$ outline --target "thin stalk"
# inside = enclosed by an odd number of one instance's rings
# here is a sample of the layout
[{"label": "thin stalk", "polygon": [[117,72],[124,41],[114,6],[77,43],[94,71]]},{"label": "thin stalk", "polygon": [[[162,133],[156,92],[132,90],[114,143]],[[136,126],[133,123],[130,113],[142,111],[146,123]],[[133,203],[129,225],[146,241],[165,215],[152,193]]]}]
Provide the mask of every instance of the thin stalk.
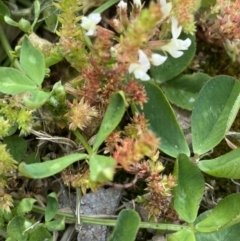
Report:
[{"label": "thin stalk", "polygon": [[2,43],[2,47],[3,47],[8,57],[11,61],[15,61],[14,62],[14,66],[18,69],[22,71],[21,65],[20,64],[17,59],[14,60],[14,58],[11,54],[12,49],[9,43],[3,30],[1,24],[0,26],[0,42]]},{"label": "thin stalk", "polygon": [[[147,222],[141,222],[139,228],[147,228],[152,229],[161,230],[178,231],[184,229],[189,229],[190,227],[184,225],[170,224],[166,224]],[[117,222],[117,220],[115,219],[111,219],[99,218],[95,216],[93,217],[85,215],[81,215],[81,223],[94,224],[98,225],[111,226],[116,226]],[[76,221],[76,216],[71,213],[62,212],[58,211],[55,217],[56,218],[61,220],[64,216],[67,222],[68,221],[75,223]],[[38,205],[33,205],[33,207],[32,211],[43,214],[45,213],[45,208],[37,206]]]},{"label": "thin stalk", "polygon": [[184,229],[189,229],[189,227],[184,225],[170,224],[163,223],[165,224],[157,223],[146,222],[142,222],[141,221],[139,229],[140,228],[145,228],[150,229],[163,230],[174,231],[178,231]]},{"label": "thin stalk", "polygon": [[87,151],[89,155],[92,154],[92,149],[86,140],[83,136],[78,130],[74,130],[73,132],[74,134],[78,139]]}]

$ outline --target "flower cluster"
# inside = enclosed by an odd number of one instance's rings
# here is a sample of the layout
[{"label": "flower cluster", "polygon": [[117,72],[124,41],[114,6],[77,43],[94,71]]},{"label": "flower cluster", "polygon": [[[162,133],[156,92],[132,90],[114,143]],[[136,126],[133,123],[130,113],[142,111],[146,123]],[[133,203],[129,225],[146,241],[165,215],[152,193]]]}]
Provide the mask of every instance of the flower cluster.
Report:
[{"label": "flower cluster", "polygon": [[82,7],[79,4],[79,0],[73,0],[69,1],[63,0],[64,1],[59,1],[53,3],[56,8],[60,10],[61,14],[59,15],[58,19],[61,24],[61,29],[56,32],[59,36],[59,41],[58,45],[65,58],[76,70],[80,71],[85,68],[88,62],[88,58],[84,42],[84,35],[82,30],[78,26],[78,22],[82,18],[75,13],[80,11]]},{"label": "flower cluster", "polygon": [[61,174],[62,174],[62,178],[65,185],[70,186],[76,188],[76,187],[81,188],[82,193],[85,195],[87,191],[87,189],[91,189],[94,192],[98,191],[97,190],[101,185],[101,183],[98,183],[91,181],[90,176],[90,172],[88,168],[84,168],[84,166],[81,170],[77,169],[69,168],[65,169]]},{"label": "flower cluster", "polygon": [[171,195],[172,197],[171,191],[174,186],[176,186],[175,178],[171,175],[168,176],[159,174],[159,171],[155,171],[157,172],[152,172],[151,176],[148,177],[146,181],[147,181],[147,186],[146,190],[150,192],[150,194],[147,198],[146,202],[144,202],[144,206],[148,211],[148,218],[154,218],[155,221],[157,221],[161,218],[167,216],[168,211],[171,207]]},{"label": "flower cluster", "polygon": [[[167,52],[173,57],[178,58],[183,55],[183,50],[187,50],[191,44],[191,40],[188,38],[185,40],[178,39],[183,28],[179,25],[176,16],[169,17],[172,10],[172,3],[165,0],[161,0],[157,3],[151,3],[149,9],[142,9],[142,4],[140,0],[134,0],[132,11],[129,18],[128,15],[127,3],[121,0],[118,5],[118,19],[112,19],[110,22],[111,26],[117,31],[115,32],[122,34],[120,37],[120,43],[111,48],[111,53],[113,57],[116,57],[118,63],[128,63],[128,72],[133,74],[135,78],[145,81],[150,80],[150,76],[147,73],[151,66],[151,65],[158,66],[164,63],[167,59]],[[171,18],[171,27],[172,39],[168,40],[162,40],[158,41],[157,49],[166,54],[161,56],[161,54],[152,52],[151,47],[146,48],[146,41],[150,47],[151,45],[151,40],[156,32],[156,27],[163,22],[167,18]],[[87,17],[83,16],[81,26],[87,31],[85,35],[92,36],[96,35],[97,24],[102,20],[100,14],[94,13]],[[154,49],[156,46],[157,41],[154,41]]]},{"label": "flower cluster", "polygon": [[82,130],[91,123],[92,118],[98,116],[98,111],[94,108],[96,107],[92,107],[86,102],[85,102],[83,98],[82,98],[80,102],[78,104],[75,100],[73,104],[69,102],[68,104],[70,108],[69,112],[66,115],[70,123],[69,128],[73,130],[74,130],[77,128],[78,128]]},{"label": "flower cluster", "polygon": [[198,10],[201,4],[201,0],[172,0],[173,10],[173,15],[178,18],[179,23],[183,28],[185,33],[188,33],[192,34],[196,31],[195,16],[196,11]]},{"label": "flower cluster", "polygon": [[29,110],[26,109],[19,106],[19,107],[14,106],[14,103],[16,106],[16,102],[10,101],[10,103],[0,103],[2,104],[2,108],[0,110],[1,117],[0,118],[0,138],[7,136],[9,133],[10,129],[14,126],[18,127],[19,130],[21,135],[25,135],[29,134],[33,123],[33,114],[32,116],[33,111]]},{"label": "flower cluster", "polygon": [[127,137],[121,140],[120,141],[115,147],[115,152],[114,150],[113,156],[117,163],[121,165],[126,171],[130,171],[132,165],[136,164],[137,163],[143,158],[146,156],[152,158],[150,157],[154,156],[157,151],[159,141],[152,132],[148,131],[148,130],[138,136],[136,140]]},{"label": "flower cluster", "polygon": [[13,207],[13,200],[11,196],[12,195],[7,194],[4,189],[7,185],[6,179],[4,175],[9,172],[11,172],[17,168],[16,165],[18,164],[12,157],[9,153],[6,148],[6,145],[0,144],[0,151],[1,155],[0,162],[0,213],[3,212],[10,212],[10,208]]},{"label": "flower cluster", "polygon": [[212,7],[210,12],[204,12],[201,16],[199,22],[202,28],[204,36],[207,41],[218,45],[223,44],[226,50],[229,55],[234,61],[236,60],[240,61],[240,24],[239,26],[240,18],[240,0],[233,1],[227,0],[217,0],[216,4]]},{"label": "flower cluster", "polygon": [[[166,217],[169,212],[172,194],[171,193],[172,188],[176,185],[174,177],[171,175],[162,175],[164,168],[163,164],[159,159],[159,150],[158,152],[159,141],[152,132],[148,131],[147,126],[147,121],[143,114],[137,114],[131,119],[131,123],[124,127],[124,131],[113,132],[107,139],[105,151],[111,153],[119,165],[119,169],[121,167],[126,171],[134,175],[135,175],[134,183],[139,179],[145,179],[147,187],[145,190],[149,193],[144,200],[144,207],[147,209],[149,218],[153,218],[157,221],[161,215],[161,218]],[[112,186],[117,186],[117,183]]]},{"label": "flower cluster", "polygon": [[[164,56],[156,53],[152,53],[150,57],[150,59],[142,50],[138,50],[138,57],[139,55],[138,63],[131,63],[128,69],[129,73],[133,73],[136,79],[140,79],[144,81],[146,80],[150,80],[150,76],[146,73],[150,68],[150,63],[155,66],[158,66],[164,63],[167,59],[167,55]],[[172,39],[166,44],[160,47],[160,51],[161,50],[165,52],[168,52],[172,57],[177,58],[181,57],[183,54],[183,50],[187,50],[191,44],[191,41],[188,37],[185,41],[177,38],[181,35],[182,27],[178,25],[178,20],[174,17],[171,18],[172,24],[171,30],[172,34]]]}]

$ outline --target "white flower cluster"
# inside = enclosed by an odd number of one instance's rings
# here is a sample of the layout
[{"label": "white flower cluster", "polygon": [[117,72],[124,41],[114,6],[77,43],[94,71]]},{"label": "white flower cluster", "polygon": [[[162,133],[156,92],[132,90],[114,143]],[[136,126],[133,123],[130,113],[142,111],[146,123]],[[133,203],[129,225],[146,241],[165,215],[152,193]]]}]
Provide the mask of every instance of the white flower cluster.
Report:
[{"label": "white flower cluster", "polygon": [[[167,56],[163,56],[159,54],[154,53],[149,60],[147,56],[142,50],[138,50],[138,57],[139,55],[138,63],[131,63],[128,69],[129,73],[133,73],[136,79],[139,79],[144,81],[149,80],[150,80],[150,76],[146,73],[150,68],[150,63],[151,61],[152,65],[158,66],[162,64],[167,60]],[[171,27],[172,39],[166,44],[161,47],[161,51],[168,52],[172,57],[177,58],[181,57],[183,54],[183,50],[187,50],[191,44],[191,40],[188,38],[185,40],[177,39],[180,35],[182,30],[182,26],[178,26],[178,21],[175,17],[171,17]],[[161,8],[161,10],[163,14],[163,18],[166,18],[170,14],[172,7],[172,3],[167,3],[166,0],[160,0]]]},{"label": "white flower cluster", "polygon": [[[147,73],[150,68],[150,63],[153,65],[158,66],[164,63],[167,59],[167,55],[165,56],[155,53],[153,53],[149,59],[142,49],[138,49],[138,63],[131,63],[128,70],[129,72],[134,74],[135,78],[145,81],[151,79]],[[187,50],[191,44],[191,40],[188,38],[185,40],[177,39],[180,35],[182,30],[182,26],[178,26],[178,21],[175,17],[171,17],[171,28],[172,38],[167,44],[163,45],[160,49],[166,53],[167,51],[173,58],[180,58],[183,54],[183,50]],[[86,17],[83,15],[82,20],[81,27],[87,31],[85,35],[91,36],[95,35],[96,30],[96,26],[101,20],[101,15],[98,13],[93,13]],[[167,3],[166,0],[160,0],[161,10],[164,18],[168,17],[172,9],[172,2]],[[118,3],[118,7],[123,9],[127,8],[127,4],[122,0]],[[137,6],[142,7],[141,0],[134,0],[133,3]]]},{"label": "white flower cluster", "polygon": [[[150,68],[150,63],[151,61],[152,65],[158,66],[162,64],[167,60],[167,56],[163,56],[159,54],[156,53],[152,54],[151,58],[149,60],[146,54],[141,50],[138,51],[139,58],[139,62],[137,63],[131,63],[128,70],[129,72],[134,74],[135,78],[142,80],[149,80],[150,78],[147,72]],[[178,27],[178,22],[176,18],[172,16],[172,38],[168,44],[161,46],[161,50],[165,52],[168,52],[172,57],[177,58],[181,57],[183,54],[183,50],[187,50],[191,44],[191,40],[188,38],[185,40],[178,39],[182,30],[182,26]]]}]

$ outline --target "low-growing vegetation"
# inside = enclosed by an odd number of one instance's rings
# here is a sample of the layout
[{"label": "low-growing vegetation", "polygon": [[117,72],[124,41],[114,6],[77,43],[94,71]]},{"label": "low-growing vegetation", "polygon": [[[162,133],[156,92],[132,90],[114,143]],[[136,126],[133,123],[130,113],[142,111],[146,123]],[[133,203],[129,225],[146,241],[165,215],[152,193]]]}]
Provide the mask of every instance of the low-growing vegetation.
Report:
[{"label": "low-growing vegetation", "polygon": [[66,0],[4,1],[0,3],[0,162],[0,240],[15,241],[71,240],[96,241],[172,240],[187,241],[230,241],[238,239],[240,227],[239,191],[240,167],[239,130],[240,84],[239,80],[240,42],[240,0],[152,0],[140,1],[107,0],[97,1]]}]

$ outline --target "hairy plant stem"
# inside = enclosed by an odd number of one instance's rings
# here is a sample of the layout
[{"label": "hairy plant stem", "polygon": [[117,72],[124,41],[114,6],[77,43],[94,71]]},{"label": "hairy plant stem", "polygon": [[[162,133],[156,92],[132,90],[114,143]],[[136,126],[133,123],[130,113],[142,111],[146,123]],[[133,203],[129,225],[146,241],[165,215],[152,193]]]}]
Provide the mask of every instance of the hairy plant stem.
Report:
[{"label": "hairy plant stem", "polygon": [[73,133],[81,143],[84,147],[90,156],[92,153],[92,149],[91,147],[83,136],[78,130],[71,131],[73,132]]},{"label": "hairy plant stem", "polygon": [[[166,224],[147,222],[141,222],[139,228],[147,228],[152,229],[161,230],[178,231],[184,229],[189,229],[191,228],[185,225],[170,224]],[[118,220],[114,219],[98,218],[99,217],[93,216],[81,215],[81,223],[85,223],[92,224],[110,226],[116,226]],[[65,212],[58,211],[55,216],[56,219],[61,219],[65,217],[66,222],[74,223],[76,222],[76,218],[73,214]],[[32,211],[35,212],[43,214],[45,213],[45,208],[35,205],[33,205],[33,207]],[[14,201],[15,204],[19,203],[19,201]]]},{"label": "hairy plant stem", "polygon": [[0,42],[2,43],[2,47],[3,47],[8,57],[11,61],[11,62],[14,61],[14,63],[13,63],[16,68],[22,71],[21,65],[20,64],[18,60],[14,58],[10,52],[12,51],[12,49],[10,45],[2,28],[2,26],[0,26]]}]

